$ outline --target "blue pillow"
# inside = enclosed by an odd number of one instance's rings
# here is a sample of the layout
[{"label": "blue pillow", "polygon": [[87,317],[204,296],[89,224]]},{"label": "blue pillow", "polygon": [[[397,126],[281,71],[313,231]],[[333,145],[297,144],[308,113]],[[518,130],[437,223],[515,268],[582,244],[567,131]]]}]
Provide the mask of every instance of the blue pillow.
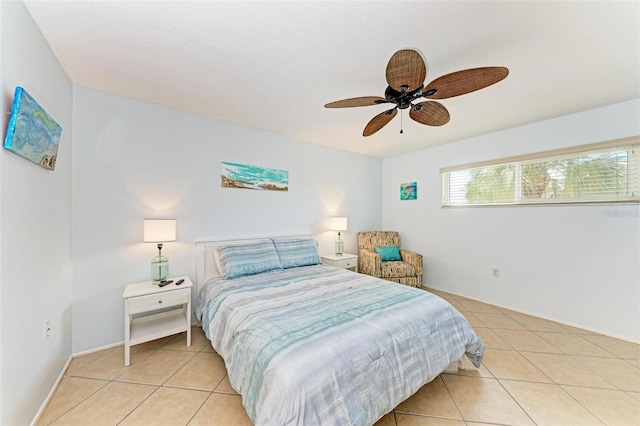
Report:
[{"label": "blue pillow", "polygon": [[231,279],[271,271],[283,269],[280,262],[275,246],[271,240],[266,240],[257,243],[243,244],[224,246],[218,248],[216,255],[219,262],[219,271],[222,277],[226,279]]},{"label": "blue pillow", "polygon": [[402,259],[399,250],[399,246],[383,246],[381,247],[375,247],[376,254],[380,255],[382,261],[401,261]]},{"label": "blue pillow", "polygon": [[322,263],[317,251],[316,241],[310,238],[303,239],[300,238],[296,239],[275,239],[273,240],[281,265],[284,269],[303,266],[314,265]]}]

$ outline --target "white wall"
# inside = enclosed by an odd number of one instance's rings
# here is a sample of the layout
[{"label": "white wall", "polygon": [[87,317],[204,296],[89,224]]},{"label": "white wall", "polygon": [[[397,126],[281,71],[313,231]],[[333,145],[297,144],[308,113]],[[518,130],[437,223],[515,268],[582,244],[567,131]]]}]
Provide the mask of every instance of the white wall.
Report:
[{"label": "white wall", "polygon": [[[124,331],[122,292],[126,284],[150,279],[150,259],[158,253],[154,244],[142,243],[143,218],[177,218],[178,241],[166,244],[163,253],[170,259],[170,274],[177,275],[188,274],[195,283],[195,240],[308,233],[318,234],[321,252],[331,252],[336,235],[329,231],[331,215],[348,215],[350,229],[343,234],[346,252],[358,250],[355,235],[360,230],[377,228],[381,225],[382,160],[306,143],[261,131],[80,87],[74,87],[73,218],[74,299],[73,304],[73,351],[77,352],[123,341]],[[289,170],[289,192],[220,188],[220,161],[226,161]]]},{"label": "white wall", "polygon": [[[1,212],[0,229],[1,241],[0,245],[1,361],[2,416],[0,421],[2,425],[28,424],[51,389],[71,353],[71,166],[72,86],[53,54],[21,2],[0,2],[2,43],[1,48],[1,73],[2,107],[0,115],[3,143],[6,132],[8,117],[16,85],[23,86],[63,128],[55,171],[48,171],[4,149],[0,149],[0,200]],[[44,321],[51,319],[52,336],[44,341]]]},{"label": "white wall", "polygon": [[[441,167],[621,138],[640,134],[640,99],[469,139],[383,160],[383,228],[399,230],[404,245],[424,254],[425,285],[566,323],[635,341],[640,341],[640,210],[638,206],[595,205],[581,206],[441,208]],[[399,201],[399,184],[418,181],[418,199],[414,201]],[[500,278],[491,278],[491,267],[501,268]],[[447,125],[464,125],[452,122]]]}]

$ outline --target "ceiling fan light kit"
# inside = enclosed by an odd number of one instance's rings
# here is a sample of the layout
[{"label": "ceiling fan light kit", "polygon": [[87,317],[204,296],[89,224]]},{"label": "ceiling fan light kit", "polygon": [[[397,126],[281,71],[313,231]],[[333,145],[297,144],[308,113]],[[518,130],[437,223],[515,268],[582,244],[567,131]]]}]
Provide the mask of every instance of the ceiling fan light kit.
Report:
[{"label": "ceiling fan light kit", "polygon": [[415,50],[406,49],[395,52],[387,64],[386,73],[387,86],[384,97],[369,96],[346,99],[325,104],[325,108],[342,108],[368,106],[390,103],[395,104],[393,108],[382,112],[371,119],[364,129],[363,136],[367,137],[377,132],[392,120],[397,114],[398,109],[409,109],[409,116],[416,122],[431,126],[441,126],[449,122],[450,115],[447,109],[440,103],[436,101],[430,101],[414,102],[420,98],[435,99],[445,99],[473,92],[497,83],[508,76],[509,70],[505,67],[486,67],[463,70],[444,75],[424,86],[427,71],[425,63],[421,55]]}]

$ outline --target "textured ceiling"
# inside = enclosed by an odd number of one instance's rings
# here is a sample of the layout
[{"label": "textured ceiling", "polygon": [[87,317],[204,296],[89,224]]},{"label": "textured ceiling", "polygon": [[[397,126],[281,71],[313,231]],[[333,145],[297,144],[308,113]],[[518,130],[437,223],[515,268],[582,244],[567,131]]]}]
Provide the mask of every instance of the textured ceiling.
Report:
[{"label": "textured ceiling", "polygon": [[[25,1],[26,6],[74,84],[142,100],[267,131],[300,140],[383,158],[483,134],[640,97],[640,2],[618,2],[414,1],[352,2],[328,1],[249,2],[187,1]],[[452,71],[483,66],[506,66],[511,72],[505,81],[473,93],[440,101],[450,112],[452,121],[441,127],[429,127],[411,121],[406,109],[402,115],[404,134],[400,134],[401,114],[374,136],[363,138],[362,129],[373,116],[389,107],[385,105],[343,109],[324,109],[324,103],[357,96],[384,96],[386,63],[394,52],[405,47],[420,51],[427,62],[427,82]]]}]

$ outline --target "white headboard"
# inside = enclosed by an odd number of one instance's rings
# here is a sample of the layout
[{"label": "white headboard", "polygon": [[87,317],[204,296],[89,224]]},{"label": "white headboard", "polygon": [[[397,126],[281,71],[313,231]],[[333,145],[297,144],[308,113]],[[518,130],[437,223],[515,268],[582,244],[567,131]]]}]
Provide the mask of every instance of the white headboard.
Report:
[{"label": "white headboard", "polygon": [[202,288],[208,279],[220,276],[216,266],[213,255],[213,250],[217,247],[232,244],[243,244],[255,242],[266,239],[271,238],[277,239],[282,238],[314,238],[313,234],[296,234],[298,235],[275,236],[221,240],[201,241],[196,242],[196,295],[199,295]]}]

